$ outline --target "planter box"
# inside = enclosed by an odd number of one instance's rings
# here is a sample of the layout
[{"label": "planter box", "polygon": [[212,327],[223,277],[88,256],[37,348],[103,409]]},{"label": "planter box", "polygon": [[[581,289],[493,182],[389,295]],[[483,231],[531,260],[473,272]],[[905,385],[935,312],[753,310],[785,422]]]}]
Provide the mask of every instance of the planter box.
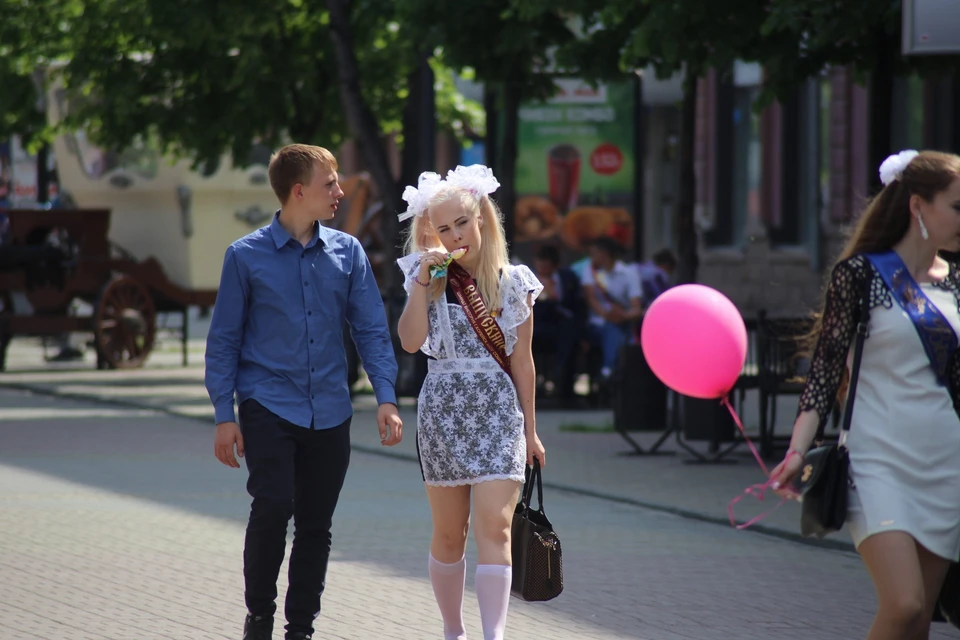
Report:
[{"label": "planter box", "polygon": [[667,424],[667,388],[656,376],[650,368],[639,345],[626,345],[620,353],[620,363],[612,381],[612,394],[611,398],[614,415],[614,428],[619,431],[663,431]]},{"label": "planter box", "polygon": [[735,440],[737,429],[736,425],[727,408],[720,404],[719,400],[703,400],[681,395],[681,427],[684,438],[691,441],[705,441],[721,443]]}]

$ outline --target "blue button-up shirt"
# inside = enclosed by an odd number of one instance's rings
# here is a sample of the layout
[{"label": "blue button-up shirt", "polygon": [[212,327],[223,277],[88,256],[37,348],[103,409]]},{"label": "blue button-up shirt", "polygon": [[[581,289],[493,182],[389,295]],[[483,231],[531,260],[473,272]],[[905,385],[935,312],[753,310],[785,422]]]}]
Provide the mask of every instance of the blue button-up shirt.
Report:
[{"label": "blue button-up shirt", "polygon": [[301,427],[330,428],[343,423],[352,414],[343,331],[346,319],[379,403],[396,403],[394,386],[398,370],[381,297],[368,260],[357,238],[316,224],[313,238],[305,247],[289,235],[275,216],[272,224],[235,241],[226,251],[218,294],[207,339],[205,383],[214,406],[217,423],[235,421],[234,394],[238,403],[252,398],[282,418]]}]

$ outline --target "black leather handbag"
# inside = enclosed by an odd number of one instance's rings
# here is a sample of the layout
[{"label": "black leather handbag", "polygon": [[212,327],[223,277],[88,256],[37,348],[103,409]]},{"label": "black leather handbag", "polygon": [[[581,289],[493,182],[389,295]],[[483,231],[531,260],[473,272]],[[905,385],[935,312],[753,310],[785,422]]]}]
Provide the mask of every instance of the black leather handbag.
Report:
[{"label": "black leather handbag", "polygon": [[[532,470],[528,467],[524,486],[513,517],[512,528],[512,555],[513,563],[512,594],[526,601],[546,601],[557,597],[563,590],[562,558],[560,541],[544,511],[541,472],[538,462],[535,458]],[[534,483],[537,489],[539,509],[534,510],[531,504]]]},{"label": "black leather handbag", "polygon": [[823,441],[826,417],[820,421],[815,441],[819,445],[807,453],[796,486],[801,498],[801,534],[805,537],[815,536],[819,538],[841,529],[847,517],[849,480],[849,459],[846,441],[850,427],[864,343],[867,333],[870,311],[869,293],[872,279],[868,276],[861,300],[860,316],[857,324],[852,366],[841,430],[836,444],[820,445]]}]

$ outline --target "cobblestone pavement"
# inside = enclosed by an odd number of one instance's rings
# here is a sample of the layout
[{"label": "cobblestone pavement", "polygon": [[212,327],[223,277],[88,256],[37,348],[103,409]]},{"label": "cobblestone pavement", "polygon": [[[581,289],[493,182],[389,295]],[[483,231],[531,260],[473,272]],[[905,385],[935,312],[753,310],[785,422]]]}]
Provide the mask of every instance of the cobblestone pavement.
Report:
[{"label": "cobblestone pavement", "polygon": [[[194,422],[144,410],[132,410],[0,390],[0,625],[2,640],[119,640],[239,638],[242,619],[241,549],[248,499],[244,491],[245,471],[225,468],[212,457],[211,431]],[[512,599],[507,638],[584,639],[640,638],[649,640],[863,638],[875,605],[872,587],[858,559],[850,553],[816,548],[602,500],[553,491],[546,495],[546,509],[563,541],[566,591],[551,603],[531,604]],[[439,620],[425,568],[430,531],[429,516],[417,467],[409,462],[355,452],[334,525],[334,552],[316,638],[416,640],[441,638]],[[470,638],[479,638],[479,615],[470,586],[475,557],[471,542],[465,612]],[[960,637],[939,624],[934,638]]]},{"label": "cobblestone pavement", "polygon": [[[746,487],[765,479],[744,445],[723,461],[736,464],[687,464],[692,457],[680,447],[672,435],[660,451],[676,455],[637,457],[621,436],[611,431],[612,410],[555,411],[537,410],[537,427],[551,460],[550,471],[544,475],[547,483],[645,505],[654,505],[711,520],[726,521],[728,502]],[[42,352],[26,340],[14,343],[22,365],[32,361],[33,367],[0,373],[0,387],[20,388],[61,397],[71,397],[130,407],[158,409],[175,415],[193,417],[210,425],[213,421],[213,411],[203,384],[203,368],[200,363],[181,368],[168,352],[153,354],[147,367],[138,370],[98,371],[88,364],[43,365]],[[361,394],[355,397],[354,443],[361,449],[381,451],[374,421],[376,404],[373,395]],[[790,503],[773,512],[758,526],[785,535],[796,535],[800,525],[798,504]],[[416,407],[412,398],[401,398],[401,413],[409,435],[416,427]],[[736,516],[742,522],[770,507],[748,500],[737,507]],[[743,417],[748,429],[757,423],[754,398],[748,397]],[[410,437],[389,453],[415,458],[414,439]],[[645,447],[651,446],[661,433],[647,432],[633,435]],[[827,538],[826,544],[851,547],[846,532]],[[781,415],[790,417],[796,409],[782,401]],[[704,452],[706,443],[696,442],[691,445]]]}]

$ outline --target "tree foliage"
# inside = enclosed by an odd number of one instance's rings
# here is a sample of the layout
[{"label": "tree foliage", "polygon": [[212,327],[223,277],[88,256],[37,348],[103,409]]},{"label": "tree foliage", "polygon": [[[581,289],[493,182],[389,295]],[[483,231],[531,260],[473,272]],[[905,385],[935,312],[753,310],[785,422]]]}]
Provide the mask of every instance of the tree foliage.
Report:
[{"label": "tree foliage", "polygon": [[575,36],[562,17],[555,11],[538,15],[523,11],[513,0],[461,0],[454,6],[442,0],[403,0],[398,3],[404,23],[414,38],[442,48],[444,60],[456,70],[470,69],[478,81],[496,85],[509,81],[521,85],[524,98],[548,97],[555,89],[547,72],[549,65],[547,52],[558,45],[572,40]]},{"label": "tree foliage", "polygon": [[[772,0],[762,30],[767,45],[762,59],[767,75],[765,99],[787,96],[803,81],[818,74],[829,66],[850,66],[855,70],[859,79],[865,83],[870,74],[880,72],[890,76],[913,72],[928,77],[955,70],[960,62],[960,56],[948,55],[903,57],[901,53],[902,2],[886,0],[848,0],[839,3],[828,0]],[[878,70],[878,64],[883,64],[885,68]]]},{"label": "tree foliage", "polygon": [[68,25],[80,14],[82,7],[76,0],[52,0],[39,4],[21,0],[0,0],[0,105],[0,140],[16,134],[35,144],[40,142],[46,133],[46,118],[38,90],[43,86],[43,76],[37,68],[69,55]]},{"label": "tree foliage", "polygon": [[[243,0],[51,0],[41,12],[24,0],[0,0],[6,10],[0,33],[0,81],[12,91],[4,92],[0,135],[27,131],[43,123],[31,105],[37,100],[30,73],[39,65],[54,65],[50,74],[64,84],[70,107],[66,127],[84,127],[95,141],[110,148],[123,148],[139,138],[155,135],[165,150],[214,169],[225,150],[242,166],[256,141],[273,146],[292,140],[335,147],[349,137],[338,85],[338,64],[331,41],[329,12],[319,0],[284,0],[278,3]],[[414,47],[397,21],[397,4],[389,0],[365,0],[351,3],[351,26],[362,82],[363,97],[376,117],[382,132],[398,132],[407,91],[406,77],[416,60]],[[440,125],[453,133],[478,126],[478,106],[457,98],[451,81],[440,87],[445,106]],[[59,31],[44,25],[61,25]]]}]

